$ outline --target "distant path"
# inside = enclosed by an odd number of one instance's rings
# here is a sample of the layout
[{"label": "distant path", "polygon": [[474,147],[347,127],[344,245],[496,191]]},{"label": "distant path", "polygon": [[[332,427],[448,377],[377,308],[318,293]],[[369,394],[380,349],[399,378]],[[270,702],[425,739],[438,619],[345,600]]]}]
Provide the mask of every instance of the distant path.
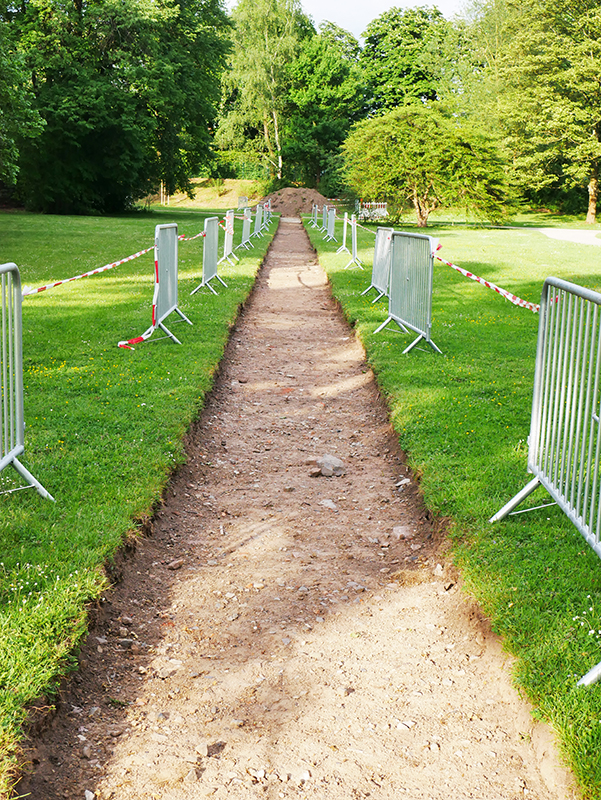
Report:
[{"label": "distant path", "polygon": [[582,244],[601,246],[601,238],[598,237],[599,231],[588,231],[572,229],[541,228],[537,228],[542,234],[550,238]]},{"label": "distant path", "polygon": [[[317,800],[566,800],[568,775],[557,766],[549,730],[536,723],[512,686],[509,661],[476,609],[460,593],[454,573],[437,552],[440,534],[420,505],[418,486],[407,471],[362,349],[335,304],[302,225],[282,220],[255,290],[233,334],[217,386],[187,443],[188,461],[167,488],[150,536],[140,541],[136,555],[113,568],[124,579],[107,598],[52,727],[32,743],[33,777],[17,788],[37,800],[194,800],[207,797],[222,800],[313,798]],[[312,477],[310,459],[326,454],[337,456],[346,466],[343,477]]]}]

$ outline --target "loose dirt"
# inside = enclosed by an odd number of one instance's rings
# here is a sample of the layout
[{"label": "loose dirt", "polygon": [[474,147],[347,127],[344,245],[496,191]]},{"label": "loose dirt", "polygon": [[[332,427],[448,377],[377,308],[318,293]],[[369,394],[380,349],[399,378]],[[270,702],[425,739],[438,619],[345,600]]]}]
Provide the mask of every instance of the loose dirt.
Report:
[{"label": "loose dirt", "polygon": [[[445,560],[443,534],[421,506],[418,486],[406,467],[363,352],[333,301],[301,224],[282,221],[253,293],[232,335],[220,377],[199,422],[188,434],[188,462],[174,477],[147,532],[112,570],[116,585],[99,606],[76,673],[63,689],[55,718],[32,738],[27,753],[31,765],[16,791],[35,800],[76,799],[315,798],[333,800],[457,798],[558,800],[575,796],[568,773],[559,765],[549,730],[534,720],[511,684],[511,663],[473,602],[463,596],[453,569]],[[326,454],[338,457],[346,467],[341,477],[319,477],[313,460]]]}]

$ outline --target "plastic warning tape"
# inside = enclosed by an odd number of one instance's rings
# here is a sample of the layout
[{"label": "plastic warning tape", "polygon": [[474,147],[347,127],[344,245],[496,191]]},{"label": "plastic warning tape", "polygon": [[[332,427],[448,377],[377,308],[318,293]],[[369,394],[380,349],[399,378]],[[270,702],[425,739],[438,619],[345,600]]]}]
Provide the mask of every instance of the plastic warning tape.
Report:
[{"label": "plastic warning tape", "polygon": [[535,313],[539,312],[540,306],[536,304],[526,301],[520,298],[506,290],[450,262],[436,255],[437,259],[466,277],[471,279],[492,290],[495,291],[515,305],[525,308]]},{"label": "plastic warning tape", "polygon": [[128,257],[106,265],[100,268],[75,276],[65,279],[33,289],[26,286],[23,289],[22,296],[24,297],[43,292],[48,289],[54,288],[66,283],[84,278],[107,271],[127,262],[135,259],[151,251],[153,248],[152,246]]}]

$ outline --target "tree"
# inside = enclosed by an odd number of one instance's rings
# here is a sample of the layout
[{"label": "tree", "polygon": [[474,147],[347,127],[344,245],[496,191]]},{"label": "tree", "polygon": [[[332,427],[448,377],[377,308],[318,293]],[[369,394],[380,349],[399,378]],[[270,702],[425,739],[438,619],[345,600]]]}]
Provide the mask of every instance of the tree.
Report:
[{"label": "tree", "polygon": [[439,89],[444,70],[443,66],[446,60],[445,42],[450,25],[436,7],[418,7],[407,9],[393,7],[368,24],[365,33],[365,45],[360,57],[360,61],[370,88],[372,113],[385,113],[410,100],[421,102],[439,99]]},{"label": "tree", "polygon": [[35,136],[39,133],[42,127],[42,120],[32,106],[33,97],[23,62],[10,42],[8,25],[0,20],[0,180],[9,185],[14,185],[18,171],[18,141]]},{"label": "tree", "polygon": [[62,213],[110,212],[123,210],[164,181],[169,191],[190,189],[190,178],[209,157],[209,127],[215,115],[227,47],[228,22],[218,0],[183,0],[177,5],[168,0],[147,3],[142,0],[76,0],[72,3],[56,0],[24,0],[20,5],[5,5],[0,15],[11,27],[13,38],[18,41],[31,77],[36,109],[47,124],[37,140],[22,142],[18,190],[29,208]]},{"label": "tree", "polygon": [[434,103],[429,106],[411,104],[382,116],[357,123],[342,148],[345,163],[343,172],[350,186],[361,196],[388,202],[395,212],[411,206],[415,210],[418,226],[425,227],[430,213],[440,206],[463,203],[476,213],[494,220],[502,217],[507,195],[504,165],[494,145],[480,133],[463,125],[461,119],[453,115],[439,104]]},{"label": "tree", "polygon": [[319,35],[305,41],[298,57],[291,65],[289,71],[291,86],[289,91],[283,152],[286,160],[286,175],[305,185],[319,188],[322,177],[327,172],[331,180],[333,170],[329,169],[334,161],[352,123],[361,117],[364,98],[364,83],[357,62],[359,46],[353,35],[327,22]]},{"label": "tree", "polygon": [[508,18],[506,24],[506,46],[499,60],[501,90],[498,100],[498,112],[505,136],[505,146],[511,155],[516,175],[523,189],[536,191],[577,187],[588,192],[587,223],[595,222],[599,193],[599,166],[601,154],[601,8],[597,0],[583,0],[577,4],[567,0],[526,0],[508,3]]},{"label": "tree", "polygon": [[259,157],[266,156],[272,175],[281,179],[283,171],[282,136],[283,118],[290,83],[289,66],[297,56],[304,40],[314,35],[315,31],[310,21],[302,11],[299,0],[239,0],[232,15],[235,26],[230,70],[224,81],[224,103],[219,128],[218,141],[223,148],[234,147],[251,150]]}]

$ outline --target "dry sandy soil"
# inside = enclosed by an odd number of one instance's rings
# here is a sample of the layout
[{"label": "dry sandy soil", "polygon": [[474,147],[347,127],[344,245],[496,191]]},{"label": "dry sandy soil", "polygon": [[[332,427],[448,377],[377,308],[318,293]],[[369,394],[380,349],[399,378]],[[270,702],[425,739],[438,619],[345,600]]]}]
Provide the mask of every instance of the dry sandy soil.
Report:
[{"label": "dry sandy soil", "polygon": [[[201,418],[188,437],[188,462],[174,477],[146,533],[114,569],[115,586],[99,606],[76,673],[63,688],[57,714],[30,738],[26,755],[31,765],[16,791],[37,800],[71,800],[309,798],[322,800],[415,799],[554,800],[576,797],[567,772],[559,765],[549,730],[534,721],[511,683],[511,663],[474,604],[462,594],[457,577],[444,557],[444,534],[421,506],[418,486],[406,467],[363,352],[331,298],[327,282],[300,224],[282,220],[254,291],[232,335],[220,377]],[[314,460],[328,453],[344,462],[343,476],[318,476]]]}]

